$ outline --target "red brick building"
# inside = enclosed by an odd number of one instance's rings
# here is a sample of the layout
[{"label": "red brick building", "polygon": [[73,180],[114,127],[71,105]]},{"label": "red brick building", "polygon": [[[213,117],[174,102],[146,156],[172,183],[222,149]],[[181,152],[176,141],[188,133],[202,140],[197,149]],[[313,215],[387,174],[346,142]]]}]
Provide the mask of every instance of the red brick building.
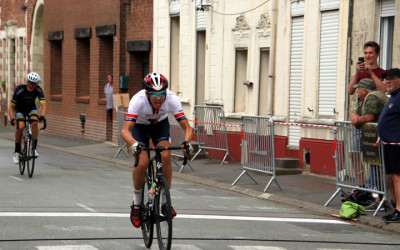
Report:
[{"label": "red brick building", "polygon": [[8,110],[10,99],[16,86],[25,82],[25,78],[28,71],[35,71],[43,76],[43,0],[21,1],[13,1],[8,0],[0,2],[0,81],[6,85],[0,89],[0,124],[6,126],[8,122]]},{"label": "red brick building", "polygon": [[[18,19],[17,26],[25,27],[26,33],[24,56],[24,71],[20,76],[25,76],[27,71],[37,71],[41,76],[43,81],[41,85],[44,90],[48,106],[47,115],[48,126],[46,132],[57,135],[101,141],[106,140],[112,140],[116,142],[118,138],[118,133],[114,111],[113,122],[107,118],[105,102],[104,87],[107,82],[107,75],[111,74],[114,78],[113,94],[122,93],[129,93],[130,97],[141,89],[143,76],[151,71],[152,43],[153,1],[111,0],[85,1],[55,0],[28,1],[26,10],[16,14],[20,4],[26,1],[2,1],[0,32],[6,32],[3,23]],[[33,46],[29,38],[36,35],[35,30],[39,30],[40,38],[37,42],[38,46]],[[6,113],[3,108],[9,100],[9,95],[6,102],[2,100],[2,116]],[[10,57],[10,51],[2,49],[3,55]],[[39,25],[34,25],[36,19],[40,19]],[[124,79],[124,83],[120,85],[120,77]],[[7,68],[13,62],[8,61]],[[29,20],[26,23],[18,20]],[[38,4],[42,7],[38,12]],[[11,55],[12,59],[19,57]],[[8,2],[13,2],[12,7]]]}]

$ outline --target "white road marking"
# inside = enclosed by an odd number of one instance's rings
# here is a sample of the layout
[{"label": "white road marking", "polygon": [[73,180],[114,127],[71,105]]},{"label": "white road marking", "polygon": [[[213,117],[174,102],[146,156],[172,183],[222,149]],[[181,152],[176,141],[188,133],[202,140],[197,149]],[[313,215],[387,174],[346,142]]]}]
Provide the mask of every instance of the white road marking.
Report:
[{"label": "white road marking", "polygon": [[91,212],[98,212],[96,210],[89,207],[85,205],[78,203],[76,203],[76,205],[85,209]]},{"label": "white road marking", "polygon": [[233,220],[254,221],[262,221],[283,222],[287,222],[308,223],[314,223],[335,224],[350,224],[345,222],[337,220],[325,219],[311,219],[295,218],[291,218],[269,217],[258,217],[238,216],[234,216],[212,215],[196,215],[182,214],[178,214],[176,218],[195,219],[203,219],[224,220]]},{"label": "white road marking", "polygon": [[23,179],[13,176],[8,176],[16,180],[21,181],[25,181]]},{"label": "white road marking", "polygon": [[286,248],[277,247],[269,246],[228,246],[236,250],[286,250]]},{"label": "white road marking", "polygon": [[91,245],[58,245],[56,246],[35,246],[40,250],[96,250],[99,249]]},{"label": "white road marking", "polygon": [[[201,250],[201,248],[199,248],[193,245],[176,244],[173,243],[171,248],[175,250]],[[147,249],[145,245],[143,244],[139,244],[139,246],[144,247],[142,248]]]},{"label": "white road marking", "polygon": [[[312,223],[335,224],[340,224],[349,225],[351,224],[343,221],[327,219],[316,219],[294,218],[268,217],[235,216],[213,215],[204,215],[182,214],[178,214],[176,218],[181,219],[199,219],[222,220],[252,221],[288,222],[301,223]],[[0,217],[99,217],[120,218],[124,218],[129,217],[129,213],[97,213],[63,212],[0,212]]]}]

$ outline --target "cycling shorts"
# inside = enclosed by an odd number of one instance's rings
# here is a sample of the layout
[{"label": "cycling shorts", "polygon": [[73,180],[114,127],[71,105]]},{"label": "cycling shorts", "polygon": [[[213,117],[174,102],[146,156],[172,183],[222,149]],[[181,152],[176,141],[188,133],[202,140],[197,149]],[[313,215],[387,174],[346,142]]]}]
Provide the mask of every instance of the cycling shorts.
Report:
[{"label": "cycling shorts", "polygon": [[170,126],[167,118],[161,121],[161,122],[153,124],[148,125],[144,124],[135,124],[131,132],[132,135],[134,139],[145,144],[148,148],[149,144],[149,139],[150,137],[155,145],[156,145],[161,141],[170,141]]},{"label": "cycling shorts", "polygon": [[16,120],[21,119],[25,119],[25,117],[27,117],[31,118],[32,116],[39,117],[39,114],[37,110],[32,110],[26,114],[24,114],[20,112],[16,111],[15,116],[15,118]]}]

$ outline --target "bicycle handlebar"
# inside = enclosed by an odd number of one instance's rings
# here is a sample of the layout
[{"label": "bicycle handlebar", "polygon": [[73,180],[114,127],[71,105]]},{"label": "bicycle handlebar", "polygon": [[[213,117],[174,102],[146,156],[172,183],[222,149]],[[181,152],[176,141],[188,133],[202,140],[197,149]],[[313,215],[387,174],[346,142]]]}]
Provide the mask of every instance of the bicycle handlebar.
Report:
[{"label": "bicycle handlebar", "polygon": [[28,122],[30,123],[35,122],[43,122],[43,128],[39,129],[42,130],[46,129],[47,125],[46,123],[46,119],[41,120],[37,120],[28,118],[29,119],[24,118],[26,119],[17,119],[15,120],[16,124],[16,127],[18,130],[19,126],[19,121],[21,121],[25,123]]},{"label": "bicycle handlebar", "polygon": [[[179,150],[183,148],[180,146],[175,146],[167,147],[161,146],[157,146],[155,147],[138,147],[137,150],[137,156],[135,160],[134,167],[138,167],[137,166],[139,162],[139,156],[142,150],[147,151],[152,151],[161,152],[167,150]],[[188,155],[188,157],[184,156],[183,162],[183,166],[187,164],[187,159],[190,158],[190,152],[189,147],[185,147],[184,149],[185,149]]]}]

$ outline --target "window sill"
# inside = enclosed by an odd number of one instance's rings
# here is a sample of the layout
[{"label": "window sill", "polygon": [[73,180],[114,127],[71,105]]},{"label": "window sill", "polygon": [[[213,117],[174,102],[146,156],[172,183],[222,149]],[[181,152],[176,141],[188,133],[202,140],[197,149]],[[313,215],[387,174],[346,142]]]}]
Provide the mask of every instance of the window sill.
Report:
[{"label": "window sill", "polygon": [[98,104],[101,105],[106,105],[106,98],[102,98],[98,99]]},{"label": "window sill", "polygon": [[89,104],[90,102],[90,96],[82,96],[78,97],[75,97],[75,102],[78,103],[84,103]]},{"label": "window sill", "polygon": [[50,100],[53,101],[62,101],[62,94],[59,94],[55,95],[50,95]]}]

